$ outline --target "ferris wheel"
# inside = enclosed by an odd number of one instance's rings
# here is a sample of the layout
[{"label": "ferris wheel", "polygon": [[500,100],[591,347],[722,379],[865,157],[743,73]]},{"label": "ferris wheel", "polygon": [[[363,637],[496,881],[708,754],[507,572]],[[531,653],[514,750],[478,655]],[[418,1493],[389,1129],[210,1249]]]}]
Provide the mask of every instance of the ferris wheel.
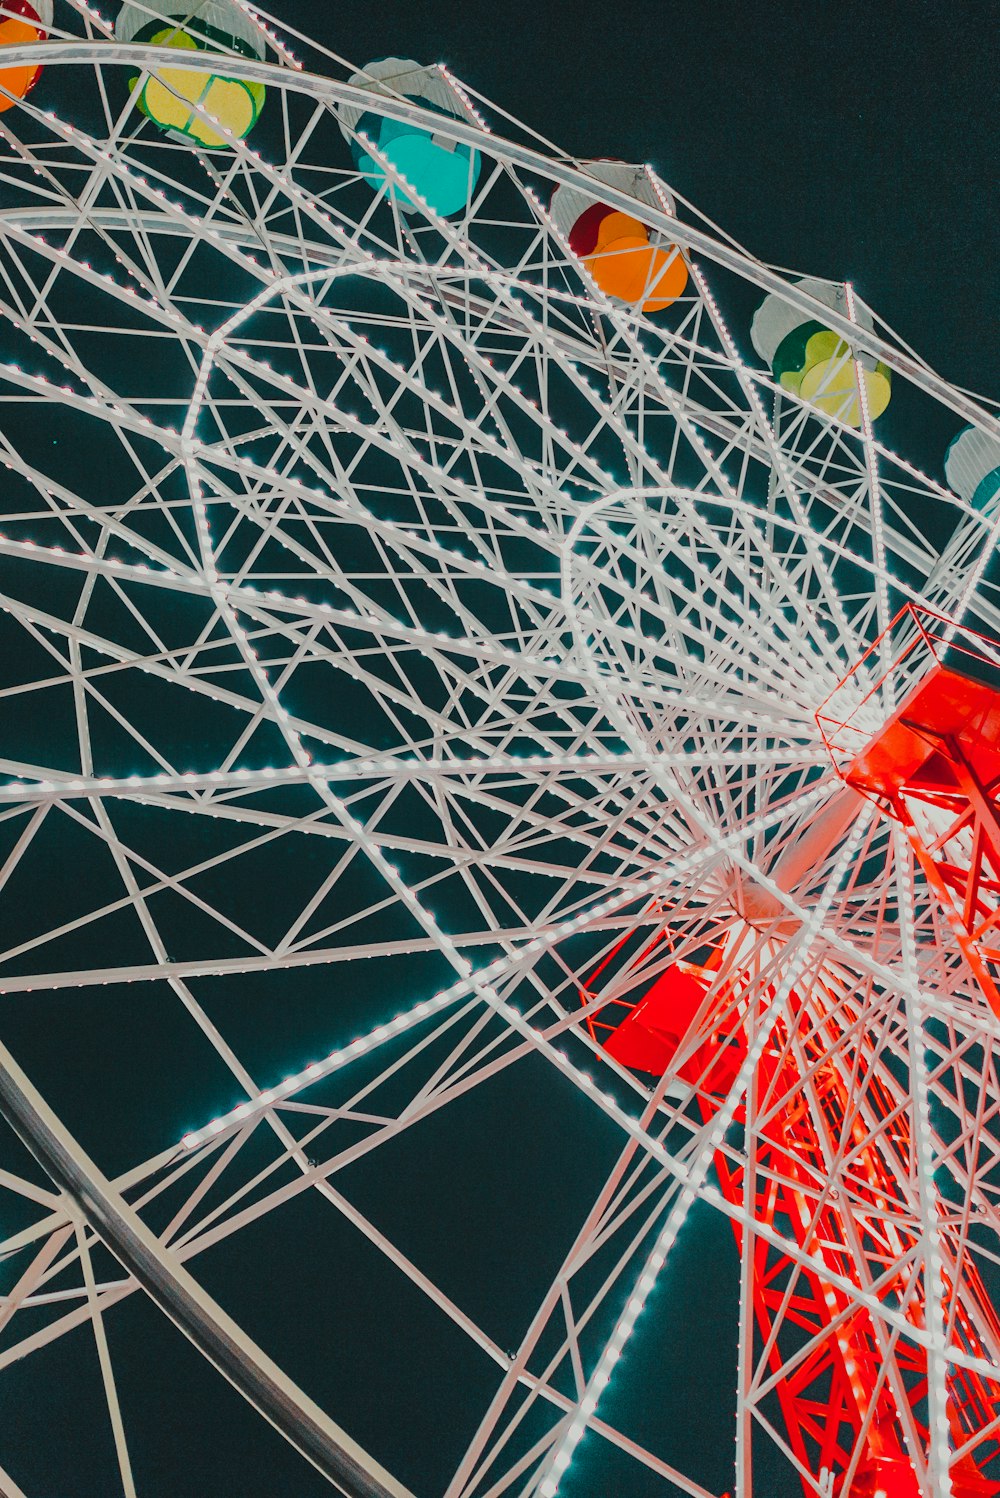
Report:
[{"label": "ferris wheel", "polygon": [[[357,68],[233,0],[127,0],[113,21],[80,3],[0,0],[0,930],[0,1203],[0,1371],[13,1434],[0,1449],[0,1490],[14,1494],[308,1494],[883,1498],[1000,1494],[1000,938],[1000,427],[983,405],[924,366],[847,286],[777,273],[728,239],[645,165],[569,159],[439,67],[392,57]],[[942,430],[941,475],[922,472],[881,435]]]}]

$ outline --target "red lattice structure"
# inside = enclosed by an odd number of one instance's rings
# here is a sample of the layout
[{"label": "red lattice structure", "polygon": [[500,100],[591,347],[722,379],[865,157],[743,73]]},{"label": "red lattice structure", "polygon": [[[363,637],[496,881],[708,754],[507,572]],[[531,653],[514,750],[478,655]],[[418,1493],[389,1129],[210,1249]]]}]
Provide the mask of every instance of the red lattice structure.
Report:
[{"label": "red lattice structure", "polygon": [[[787,1443],[809,1493],[828,1491],[832,1498],[925,1498],[912,1451],[928,1449],[928,1377],[924,1282],[912,1267],[920,1258],[920,1222],[906,1223],[901,1186],[916,1171],[915,1144],[903,1094],[881,1078],[874,1062],[876,1041],[854,1026],[850,997],[815,980],[808,992],[793,993],[774,1026],[753,1082],[754,1156],[749,1190],[740,1150],[719,1147],[714,1166],[721,1193],[733,1209],[753,1211],[750,1279],[755,1321]],[[1000,1015],[1000,646],[923,611],[905,608],[818,714],[821,730],[843,780],[900,823],[982,989]],[[660,1077],[669,1071],[692,1090],[693,1105],[704,1123],[712,1120],[747,1055],[745,1016],[720,945],[703,963],[674,960],[663,932],[645,946],[636,965],[668,961],[644,996],[611,1028],[599,1013],[590,1030],[621,1065]],[[1000,1421],[998,1386],[966,1368],[949,1367],[947,1409],[953,1498],[996,1498],[998,1444],[990,1432]],[[1000,1342],[1000,1323],[979,1273],[966,1257],[959,1265],[944,1247],[943,1306],[955,1342],[971,1360],[990,1361],[987,1341]],[[914,1331],[914,1341],[897,1340],[888,1374],[884,1331],[865,1307],[858,1262],[876,1267],[879,1299],[897,1304]],[[851,1193],[824,1193],[829,1160],[851,1154]],[[865,1110],[857,1106],[857,1087],[834,1060],[853,1046],[864,1082]],[[809,1266],[780,1246],[783,1239],[809,1255]],[[747,1121],[750,1102],[735,1113],[737,1129]],[[737,1243],[744,1250],[744,1228],[734,1220]]]},{"label": "red lattice structure", "polygon": [[[880,1284],[880,1297],[895,1297],[917,1333],[924,1328],[923,1289],[907,1267],[918,1251],[919,1224],[904,1238],[884,1210],[898,1199],[898,1183],[913,1168],[913,1141],[898,1099],[871,1073],[868,1104],[885,1118],[898,1114],[893,1132],[873,1129],[852,1103],[842,1071],[830,1061],[853,1017],[839,996],[815,984],[808,997],[790,996],[791,1023],[776,1024],[756,1075],[754,1105],[758,1128],[752,1188],[754,1221],[773,1233],[754,1234],[751,1285],[758,1336],[765,1348],[788,1445],[805,1473],[827,1476],[835,1498],[924,1498],[905,1434],[926,1446],[927,1355],[917,1342],[895,1346],[896,1386],[886,1378],[878,1331],[870,1314],[836,1282],[846,1279],[857,1285],[858,1253],[872,1264],[901,1266]],[[701,1118],[710,1121],[747,1054],[732,995],[720,986],[715,959],[706,964],[672,961],[604,1043],[609,1054],[630,1068],[661,1076],[670,1067],[693,1088]],[[1000,1336],[1000,1324],[979,1276],[965,1263],[960,1276],[946,1272],[945,1304],[954,1317],[957,1338],[972,1357],[987,1356],[975,1326],[987,1324]],[[963,1448],[1000,1415],[996,1390],[965,1369],[949,1378],[949,1427],[953,1448]],[[995,1458],[995,1444],[958,1459],[951,1473],[953,1498],[996,1498],[1000,1487],[981,1470]],[[846,1142],[854,1149],[852,1202],[817,1201],[829,1160]],[[722,1195],[737,1209],[745,1204],[745,1169],[734,1165],[732,1150],[718,1149],[714,1166]],[[791,1239],[824,1269],[805,1269],[773,1240]],[[810,1079],[812,1107],[803,1089],[803,1060]],[[789,1328],[795,1328],[799,1347],[789,1347]],[[743,1250],[743,1230],[734,1222],[737,1245]]]},{"label": "red lattice structure", "polygon": [[[820,711],[817,722],[845,782],[874,799],[903,826],[930,887],[936,894],[973,973],[995,1013],[1000,1016],[1000,716],[1000,645],[927,611],[907,605]],[[877,660],[879,679],[863,693],[859,684]],[[881,709],[883,721],[871,731]]]}]

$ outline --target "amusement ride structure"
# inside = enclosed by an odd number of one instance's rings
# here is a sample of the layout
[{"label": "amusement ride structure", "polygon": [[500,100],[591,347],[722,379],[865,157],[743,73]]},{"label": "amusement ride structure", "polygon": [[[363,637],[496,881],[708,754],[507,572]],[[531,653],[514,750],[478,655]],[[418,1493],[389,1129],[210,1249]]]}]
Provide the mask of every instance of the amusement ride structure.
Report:
[{"label": "amusement ride structure", "polygon": [[[280,1491],[302,1494],[667,1498],[995,1498],[1000,1492],[1000,572],[1000,426],[985,405],[925,367],[847,286],[775,272],[681,202],[650,166],[569,159],[438,66],[390,57],[358,69],[237,0],[127,0],[111,19],[77,0],[0,0],[0,994],[0,1114],[0,1369],[11,1437],[0,1448],[2,1493],[254,1493],[263,1462],[283,1463]],[[941,472],[923,473],[882,434],[942,430]],[[693,1285],[727,1331],[684,1340],[677,1317]],[[205,1474],[218,1446],[231,1484]]]}]

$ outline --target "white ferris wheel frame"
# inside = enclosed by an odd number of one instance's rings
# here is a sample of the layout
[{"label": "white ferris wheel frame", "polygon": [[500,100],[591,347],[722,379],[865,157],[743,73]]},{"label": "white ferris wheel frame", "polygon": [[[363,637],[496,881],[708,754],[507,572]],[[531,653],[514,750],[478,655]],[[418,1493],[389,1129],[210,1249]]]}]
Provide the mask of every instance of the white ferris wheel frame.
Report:
[{"label": "white ferris wheel frame", "polygon": [[[625,1135],[628,1149],[644,1151],[677,1188],[659,1234],[602,1356],[575,1400],[567,1403],[560,1437],[552,1447],[536,1489],[539,1494],[552,1493],[584,1430],[603,1426],[596,1414],[598,1398],[641,1309],[648,1287],[661,1267],[693,1200],[702,1195],[748,1229],[762,1230],[746,1216],[733,1211],[706,1182],[710,1166],[765,1047],[781,1007],[809,967],[812,939],[822,931],[830,949],[857,963],[858,948],[825,922],[844,878],[869,831],[870,814],[861,818],[827,871],[818,898],[806,906],[764,873],[740,849],[748,828],[743,824],[732,837],[712,826],[693,800],[686,809],[706,837],[706,852],[687,859],[693,877],[709,855],[724,851],[801,923],[778,985],[770,1019],[761,1023],[728,1100],[690,1158],[681,1163],[665,1149],[653,1126],[660,1100],[656,1093],[638,1120],[609,1095],[603,1095],[560,1050],[556,1025],[543,1032],[504,997],[500,984],[534,948],[553,945],[576,926],[600,921],[642,888],[641,882],[617,900],[613,892],[581,915],[554,922],[546,930],[525,932],[526,943],[513,954],[476,970],[406,888],[382,851],[348,812],[346,824],[403,902],[415,906],[428,937],[451,959],[457,980],[410,1016],[395,1022],[394,1039],[431,1014],[448,1014],[465,999],[484,1000],[511,1029],[589,1096]],[[294,1384],[229,1317],[147,1227],[125,1196],[122,1184],[108,1181],[60,1122],[7,1049],[0,1047],[0,1091],[8,1114],[55,1181],[131,1276],[283,1435],[346,1493],[404,1495],[404,1490]],[[806,314],[821,320],[857,349],[881,361],[963,419],[991,433],[999,430],[995,419],[973,399],[876,334],[817,301],[745,253],[664,211],[647,210],[648,221],[685,249],[704,257],[767,292],[780,294]],[[402,100],[379,96],[379,110],[397,120],[433,128],[500,161],[565,185],[593,186],[579,166],[483,131],[459,119],[446,121]],[[7,64],[153,67],[160,62],[172,69],[199,68],[172,49],[72,40],[8,49]],[[328,78],[235,57],[226,61],[231,76],[302,94],[332,108],[342,103],[366,108],[371,100],[363,91]],[[870,980],[906,994],[908,1023],[919,1030],[924,998],[916,974],[915,954],[903,924],[901,970],[867,953],[863,964]],[[280,778],[312,785],[330,801],[322,767],[312,764],[294,727],[261,671],[258,680],[262,697],[272,699],[296,765],[277,772]],[[928,1302],[933,1325],[926,1335],[932,1399],[940,1424],[946,1368],[957,1364],[954,1349],[946,1346],[939,1302]],[[71,227],[72,209],[15,209],[0,213],[0,233],[35,233],[48,228]],[[232,1119],[193,1134],[176,1158],[212,1139],[229,1137],[239,1124],[268,1108],[282,1089],[271,1089]],[[59,799],[72,785],[75,794],[129,793],[128,776],[116,787],[104,779],[91,785],[67,781],[37,782],[31,790],[39,805]],[[176,435],[176,451],[186,461],[195,451],[194,424],[200,391],[211,377],[213,351],[235,327],[229,327],[207,348],[187,427]],[[881,1323],[913,1337],[913,1325],[879,1302],[876,1285],[864,1292],[848,1281],[840,1287],[878,1314]],[[519,1382],[530,1386],[534,1377],[527,1369],[530,1346],[526,1343],[510,1363],[496,1400]],[[654,756],[633,733],[629,747],[631,761],[647,766],[653,778],[669,770],[670,755]],[[932,1429],[930,1472],[944,1491],[950,1458],[939,1430]],[[487,1423],[449,1490],[449,1498],[463,1492],[490,1429]],[[269,280],[255,301],[261,304],[280,290],[336,272],[332,266],[289,276],[285,288]],[[287,1135],[286,1144],[302,1169],[301,1184],[327,1187],[327,1180]],[[929,1244],[936,1238],[933,1194],[922,1190],[919,1205],[925,1238]],[[785,467],[784,454],[756,430],[746,436],[763,458]],[[171,967],[163,954],[148,972],[181,984],[192,974],[179,963]],[[749,1447],[737,1450],[737,1494],[745,1498],[750,1480]],[[625,212],[635,209],[629,196],[601,183],[600,199]],[[148,222],[160,232],[171,232],[171,207],[149,205]],[[603,677],[591,677],[612,718],[623,710]],[[739,361],[732,346],[733,357],[748,396],[766,381]],[[661,1463],[658,1470],[687,1492],[706,1498],[705,1490]],[[623,756],[593,753],[587,763],[592,769],[621,766]],[[203,510],[194,500],[206,547],[202,561],[211,570],[212,552]],[[162,791],[191,786],[191,776],[158,776]],[[338,1052],[317,1065],[317,1075],[331,1072],[351,1058]],[[248,772],[235,771],[211,777],[215,785],[237,785]],[[932,1145],[918,1111],[918,1144],[929,1162]],[[796,1246],[777,1234],[782,1251],[804,1264],[810,1261]],[[968,1358],[967,1367],[994,1378],[996,1367]],[[24,783],[0,793],[0,802],[25,797]],[[869,425],[861,438],[876,461],[878,445]],[[930,1083],[918,1065],[914,1083],[926,1100]],[[307,1081],[304,1074],[290,1078],[284,1095],[290,1096]],[[0,984],[9,993],[34,986],[31,979]],[[121,970],[95,970],[89,981],[105,982]],[[113,228],[117,211],[100,209],[95,216]],[[38,986],[59,986],[60,978],[54,974],[33,979]],[[643,892],[656,893],[659,880],[650,872]],[[176,223],[177,234],[190,235],[190,217]],[[692,502],[679,490],[669,493],[671,503]],[[596,501],[598,508],[621,500],[618,494]],[[887,604],[879,597],[879,617],[887,623]],[[221,607],[231,608],[232,596],[221,590]],[[435,774],[432,763],[408,774]],[[711,305],[711,293],[699,277],[700,292]],[[318,265],[327,251],[310,245]],[[205,231],[213,241],[226,237],[214,228]],[[562,351],[571,358],[578,352],[569,341]],[[80,983],[80,974],[67,974],[65,983]],[[554,1388],[540,1390],[558,1405]],[[249,311],[248,306],[231,321],[236,326]],[[135,970],[128,978],[139,982],[146,974]],[[580,765],[580,757],[569,754],[566,764]],[[717,327],[721,338],[726,329],[719,313]],[[885,593],[887,569],[877,585]],[[540,755],[538,769],[554,761]],[[807,792],[799,797],[804,809],[810,804]],[[628,720],[621,718],[622,733],[630,733]],[[676,781],[670,780],[670,794],[677,796]],[[226,971],[216,962],[207,971]],[[586,1011],[570,1016],[575,1025]],[[910,1055],[923,1055],[918,1042]],[[502,1367],[506,1360],[490,1349]],[[242,960],[233,969],[247,970]]]}]

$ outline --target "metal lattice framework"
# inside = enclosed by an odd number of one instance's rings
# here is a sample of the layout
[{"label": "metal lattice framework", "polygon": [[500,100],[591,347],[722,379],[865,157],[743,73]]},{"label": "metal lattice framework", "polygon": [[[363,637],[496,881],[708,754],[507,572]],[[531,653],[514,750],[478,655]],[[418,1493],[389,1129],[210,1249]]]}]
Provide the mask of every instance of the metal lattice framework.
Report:
[{"label": "metal lattice framework", "polygon": [[[699,1350],[667,1343],[672,1271],[693,1214],[733,1224],[732,1330],[719,1406],[735,1438],[720,1464],[734,1493],[870,1494],[873,1453],[900,1453],[923,1493],[993,1493],[1000,1426],[1000,1327],[989,1303],[1000,1260],[997,1022],[901,831],[839,779],[815,716],[847,676],[885,712],[894,687],[873,644],[906,602],[1000,635],[1000,605],[986,565],[1000,524],[888,449],[865,419],[857,432],[783,390],[746,353],[753,300],[776,291],[894,370],[898,407],[996,424],[883,330],[833,312],[725,239],[646,170],[660,208],[641,211],[689,260],[688,290],[670,310],[650,317],[605,297],[546,213],[554,185],[589,191],[587,171],[510,121],[491,133],[473,96],[442,70],[462,107],[453,119],[387,95],[379,110],[478,148],[484,168],[465,214],[401,213],[391,163],[377,194],[349,167],[337,107],[365,102],[342,61],[312,47],[306,69],[268,32],[268,61],[232,58],[228,72],[267,84],[267,110],[252,138],[215,153],[171,142],[135,110],[129,75],[198,65],[165,49],[123,43],[82,3],[41,43],[9,54],[47,68],[37,92],[0,119],[1,455],[0,990],[22,1029],[0,1036],[5,1138],[0,1370],[15,1402],[41,1362],[55,1407],[74,1405],[53,1356],[89,1337],[101,1406],[109,1491],[152,1492],[133,1348],[184,1335],[335,1488],[346,1493],[590,1493],[719,1495],[718,1462],[679,1428],[676,1394]],[[677,962],[703,973],[705,998],[661,1079],[621,1066],[603,1047],[611,1028]],[[405,1285],[385,1323],[341,1313],[347,1277],[353,1287]],[[5,1491],[42,1494],[52,1468],[12,1446]],[[722,1032],[736,1055],[724,1084],[699,1055]],[[653,1387],[630,1369],[632,1334],[661,1372]],[[326,1293],[340,1338],[316,1373]],[[136,1329],[128,1308],[143,1295],[165,1315]],[[303,1315],[303,1267],[328,1264]],[[595,198],[635,214],[635,202],[603,185]]]}]

